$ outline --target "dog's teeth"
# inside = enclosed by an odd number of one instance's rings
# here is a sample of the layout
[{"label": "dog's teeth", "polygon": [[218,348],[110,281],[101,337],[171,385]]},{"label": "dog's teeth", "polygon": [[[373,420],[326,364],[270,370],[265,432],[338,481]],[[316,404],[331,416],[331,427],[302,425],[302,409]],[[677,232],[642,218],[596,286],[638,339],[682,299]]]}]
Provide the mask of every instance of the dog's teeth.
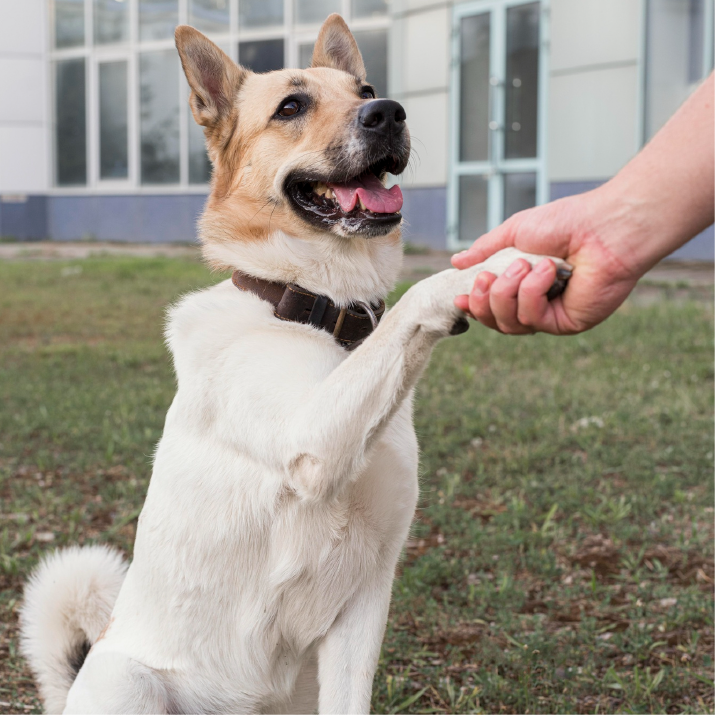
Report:
[{"label": "dog's teeth", "polygon": [[334,198],[334,193],[332,189],[326,186],[326,190],[324,192],[325,198],[328,199],[333,200]]},{"label": "dog's teeth", "polygon": [[321,196],[325,195],[327,196],[328,192],[332,193],[332,189],[331,191],[326,184],[322,182],[319,182],[314,185],[313,192]]},{"label": "dog's teeth", "polygon": [[361,210],[365,210],[366,208],[366,207],[362,200],[360,196],[358,196],[358,200]]}]

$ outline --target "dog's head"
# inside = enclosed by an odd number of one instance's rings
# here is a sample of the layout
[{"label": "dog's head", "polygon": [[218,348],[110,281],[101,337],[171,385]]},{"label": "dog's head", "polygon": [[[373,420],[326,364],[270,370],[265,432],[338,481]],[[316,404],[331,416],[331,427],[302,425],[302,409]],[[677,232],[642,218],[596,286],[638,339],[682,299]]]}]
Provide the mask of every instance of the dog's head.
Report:
[{"label": "dog's head", "polygon": [[411,150],[404,109],[395,101],[376,98],[374,89],[366,81],[364,64],[353,36],[340,16],[332,14],[325,22],[316,41],[311,68],[305,70],[289,69],[257,75],[233,63],[225,53],[198,31],[185,25],[176,29],[176,43],[191,91],[190,104],[195,120],[205,128],[208,150],[214,167],[211,194],[207,208],[217,240],[260,239],[277,230],[302,238],[328,233],[345,238],[382,236],[395,232],[401,221],[402,198],[399,187],[385,188],[387,173],[398,174],[405,170]]}]

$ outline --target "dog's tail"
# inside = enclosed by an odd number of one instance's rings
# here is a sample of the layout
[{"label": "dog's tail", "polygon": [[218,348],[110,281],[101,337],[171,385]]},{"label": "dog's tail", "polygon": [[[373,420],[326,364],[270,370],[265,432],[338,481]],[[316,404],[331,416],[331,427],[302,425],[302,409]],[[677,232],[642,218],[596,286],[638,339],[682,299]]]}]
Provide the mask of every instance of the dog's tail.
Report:
[{"label": "dog's tail", "polygon": [[104,546],[72,547],[58,551],[44,558],[32,575],[25,589],[25,597],[21,612],[21,649],[36,677],[47,712],[58,713],[64,710],[68,692],[90,649],[108,623],[115,601],[124,578],[127,566],[119,552]]}]

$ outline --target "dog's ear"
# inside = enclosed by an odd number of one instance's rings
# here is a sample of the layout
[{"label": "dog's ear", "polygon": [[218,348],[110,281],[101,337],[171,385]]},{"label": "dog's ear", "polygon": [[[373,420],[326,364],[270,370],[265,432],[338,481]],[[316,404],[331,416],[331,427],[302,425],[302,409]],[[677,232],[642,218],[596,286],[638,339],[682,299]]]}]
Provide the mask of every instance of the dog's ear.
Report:
[{"label": "dog's ear", "polygon": [[196,122],[206,127],[213,127],[231,112],[238,91],[248,72],[243,68],[235,64],[226,54],[203,34],[192,27],[184,25],[176,27],[175,40],[185,74],[191,89],[190,105]]},{"label": "dog's ear", "polygon": [[356,42],[346,23],[340,15],[333,13],[325,20],[318,35],[313,52],[312,67],[327,67],[347,72],[364,82],[366,74],[364,63]]}]

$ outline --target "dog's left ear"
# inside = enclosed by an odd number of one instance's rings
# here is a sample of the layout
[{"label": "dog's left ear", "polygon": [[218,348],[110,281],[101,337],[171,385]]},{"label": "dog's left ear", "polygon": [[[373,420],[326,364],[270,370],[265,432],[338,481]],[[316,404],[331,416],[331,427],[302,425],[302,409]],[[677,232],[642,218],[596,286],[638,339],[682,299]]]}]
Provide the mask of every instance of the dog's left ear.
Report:
[{"label": "dog's left ear", "polygon": [[355,76],[361,81],[365,81],[366,73],[364,63],[356,42],[346,23],[340,15],[333,13],[325,20],[318,35],[313,52],[312,67],[326,67],[343,71]]},{"label": "dog's left ear", "polygon": [[190,101],[192,112],[197,123],[209,128],[215,127],[220,121],[229,115],[234,107],[236,97],[240,87],[249,71],[237,65],[217,46],[199,31],[189,26],[178,26],[175,32],[175,40],[185,74],[192,91]]}]

